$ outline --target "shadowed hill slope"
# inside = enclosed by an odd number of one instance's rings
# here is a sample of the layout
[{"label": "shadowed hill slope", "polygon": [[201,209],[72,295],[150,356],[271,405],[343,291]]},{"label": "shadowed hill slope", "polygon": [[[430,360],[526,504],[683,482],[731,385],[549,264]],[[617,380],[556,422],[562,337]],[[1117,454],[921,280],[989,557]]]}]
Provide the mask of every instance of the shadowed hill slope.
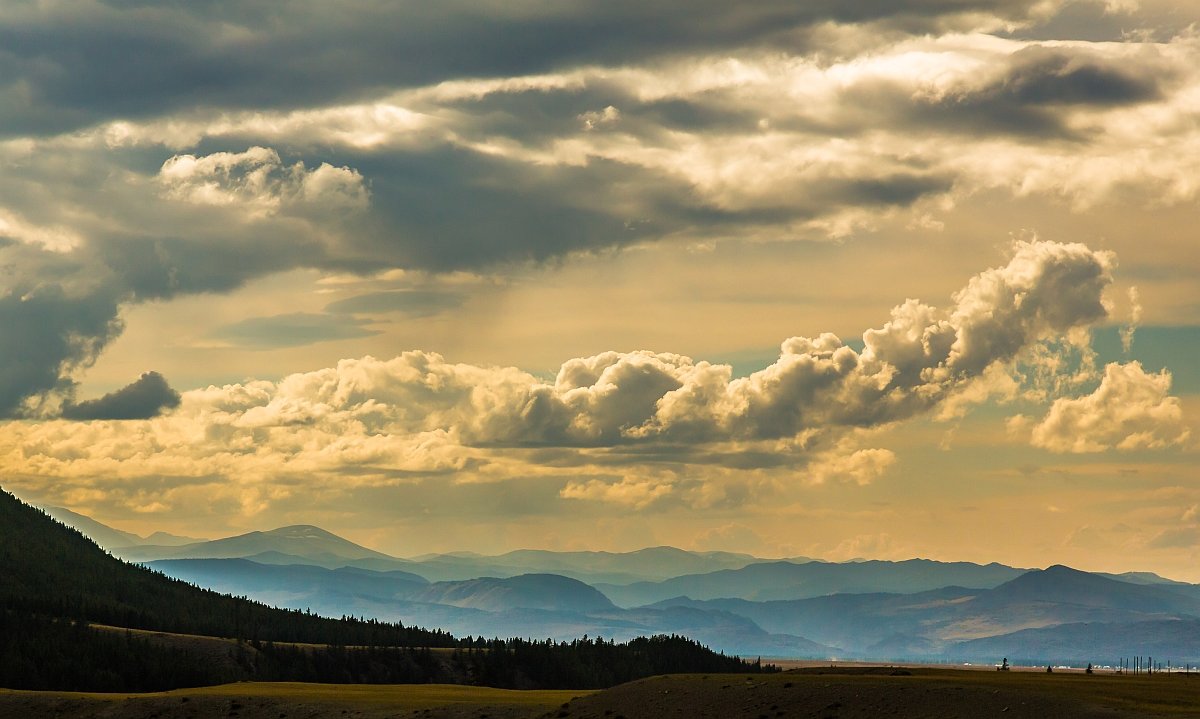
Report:
[{"label": "shadowed hill slope", "polygon": [[214,636],[255,638],[276,641],[376,645],[450,646],[454,641],[448,634],[407,628],[396,624],[334,620],[266,606],[255,602],[204,590],[114,558],[79,533],[49,518],[43,513],[0,490],[0,567],[4,573],[0,588],[0,607],[124,627]]},{"label": "shadowed hill slope", "polygon": [[[445,632],[414,629],[373,620],[333,619],[277,608],[199,588],[112,557],[83,536],[0,490],[0,687],[81,691],[142,691],[240,680],[378,683],[478,682],[507,687],[601,687],[657,673],[757,671],[762,668],[714,652],[684,637],[635,638],[623,644],[585,639],[568,642],[456,640]],[[376,581],[372,573],[350,569],[344,579]],[[400,578],[411,587],[424,585]],[[435,646],[455,651],[433,652]]]}]

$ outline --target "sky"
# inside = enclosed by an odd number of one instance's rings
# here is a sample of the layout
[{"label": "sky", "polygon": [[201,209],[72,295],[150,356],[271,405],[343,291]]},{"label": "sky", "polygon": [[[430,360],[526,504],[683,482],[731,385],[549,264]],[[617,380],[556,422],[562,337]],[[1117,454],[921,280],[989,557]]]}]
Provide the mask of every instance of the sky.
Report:
[{"label": "sky", "polygon": [[628,550],[657,545],[791,557],[961,560],[1111,571],[1144,570],[1200,582],[1200,5],[1172,0],[533,1],[200,2],[4,0],[0,19],[0,486],[32,502],[67,507],[122,529],[210,538],[291,524],[315,524],[399,557],[453,549],[493,553],[519,548]]}]

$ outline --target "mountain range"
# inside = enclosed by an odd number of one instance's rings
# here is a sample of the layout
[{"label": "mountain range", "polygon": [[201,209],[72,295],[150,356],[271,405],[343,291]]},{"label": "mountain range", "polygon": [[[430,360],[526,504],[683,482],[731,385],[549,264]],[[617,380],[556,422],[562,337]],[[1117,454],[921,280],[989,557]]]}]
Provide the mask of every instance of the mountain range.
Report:
[{"label": "mountain range", "polygon": [[[568,642],[457,638],[445,632],[347,616],[333,618],[267,606],[249,599],[199,588],[112,556],[81,534],[0,489],[0,688],[97,692],[144,692],[245,681],[402,684],[467,683],[509,688],[601,688],[655,674],[686,673],[770,672],[776,669],[720,654],[682,636],[638,637],[622,643],[583,638]],[[296,571],[335,574],[348,594],[379,591],[381,582],[404,588],[429,586],[422,578],[347,568],[336,570],[301,565]],[[523,582],[506,581],[512,590],[494,595],[538,593],[540,583],[560,584],[574,581],[556,576]],[[265,567],[246,560],[213,560],[241,570],[244,580]],[[583,594],[602,609],[612,606],[591,588],[581,584]],[[236,701],[227,714],[238,715]],[[127,706],[114,709],[125,716]]]},{"label": "mountain range", "polygon": [[723,651],[745,655],[930,660],[1005,656],[1054,661],[1115,660],[1113,650],[1126,655],[1139,651],[1137,627],[1147,632],[1144,644],[1181,661],[1200,660],[1200,645],[1189,640],[1200,617],[1200,587],[1147,573],[1095,574],[1060,566],[1038,569],[933,560],[826,562],[811,559],[767,560],[748,555],[657,547],[626,553],[521,550],[493,557],[470,553],[439,554],[403,559],[363,547],[317,527],[302,525],[177,546],[142,544],[116,548],[114,553],[190,583],[284,607],[335,617],[347,615],[444,628],[458,635],[569,639],[585,635],[626,639],[645,634],[682,633]]},{"label": "mountain range", "polygon": [[142,545],[175,546],[203,541],[199,539],[181,536],[159,531],[144,537],[107,526],[89,517],[61,507],[47,506],[39,506],[41,510],[54,519],[81,532],[105,549]]},{"label": "mountain range", "polygon": [[[153,544],[147,541],[123,543],[123,538],[134,536],[107,527],[82,515],[76,515],[71,521],[61,520],[97,539],[97,543],[126,560],[140,562],[170,559],[246,558],[264,564],[309,564],[331,568],[349,566],[382,571],[400,569],[417,573],[431,581],[459,581],[485,576],[508,577],[526,574],[556,574],[592,583],[628,584],[638,582],[652,583],[684,574],[743,568],[750,564],[767,561],[750,555],[721,552],[691,552],[671,547],[655,547],[624,553],[590,551],[558,552],[542,550],[519,550],[493,556],[465,553],[431,554],[409,559],[395,557],[369,549],[314,526],[298,525],[253,532],[217,540]],[[792,561],[809,561],[803,557]]]}]

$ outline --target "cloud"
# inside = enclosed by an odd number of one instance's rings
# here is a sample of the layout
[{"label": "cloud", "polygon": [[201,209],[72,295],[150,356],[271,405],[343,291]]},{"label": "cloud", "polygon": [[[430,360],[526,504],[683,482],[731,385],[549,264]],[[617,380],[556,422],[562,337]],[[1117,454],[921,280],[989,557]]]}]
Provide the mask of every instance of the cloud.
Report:
[{"label": "cloud", "polygon": [[[1017,242],[1007,263],[972,277],[945,312],[911,299],[895,308],[888,322],[863,334],[862,349],[857,351],[832,334],[786,340],[775,363],[746,377],[734,378],[730,367],[669,353],[609,352],[565,361],[551,381],[518,369],[450,362],[436,353],[411,351],[387,360],[365,357],[271,381],[251,381],[184,392],[178,409],[113,431],[100,423],[47,422],[9,425],[0,440],[0,462],[15,472],[54,477],[131,476],[226,477],[243,487],[253,507],[270,500],[260,492],[291,492],[298,476],[309,486],[381,486],[450,475],[460,482],[488,482],[514,476],[559,478],[558,497],[645,509],[671,502],[700,507],[735,506],[776,486],[767,470],[788,467],[789,476],[820,482],[870,483],[897,460],[889,449],[855,447],[862,429],[888,425],[938,408],[963,388],[1041,342],[1105,319],[1102,295],[1110,280],[1111,256],[1079,244]],[[566,467],[574,476],[560,480]]]},{"label": "cloud", "polygon": [[1010,69],[1000,81],[984,89],[981,94],[1024,105],[1121,105],[1148,101],[1160,97],[1160,84],[1169,78],[1147,77],[1131,72],[1117,63],[1081,51],[1034,45],[1012,54]]},{"label": "cloud", "polygon": [[1119,333],[1123,351],[1127,354],[1131,351],[1136,330],[1142,319],[1143,308],[1140,302],[1139,289],[1135,286],[1131,286],[1128,290],[1128,298],[1131,306],[1130,313],[1130,319],[1128,324],[1120,328]]},{"label": "cloud", "polygon": [[660,483],[652,479],[643,479],[626,477],[617,482],[611,482],[599,479],[580,481],[569,481],[560,492],[561,497],[567,499],[577,499],[598,501],[625,506],[634,509],[644,509],[672,493],[673,487],[669,484]]},{"label": "cloud", "polygon": [[1092,394],[1077,398],[1056,399],[1045,418],[1032,429],[1031,441],[1036,446],[1058,452],[1099,452],[1114,449],[1123,450],[1158,449],[1181,444],[1189,437],[1189,431],[1184,423],[1179,399],[1169,395],[1171,377],[1169,372],[1147,373],[1137,361],[1125,364],[1113,363],[1107,364],[1101,384]]},{"label": "cloud", "polygon": [[834,561],[849,561],[865,559],[900,559],[914,556],[912,549],[890,534],[886,533],[862,534],[843,540],[835,546],[819,553]]},{"label": "cloud", "polygon": [[423,317],[435,315],[461,306],[464,300],[461,294],[439,290],[423,290],[408,289],[378,291],[347,298],[333,302],[326,306],[326,311],[337,313],[362,314],[401,313],[413,317]]},{"label": "cloud", "polygon": [[359,338],[380,334],[375,330],[366,328],[363,322],[342,316],[310,313],[291,313],[266,317],[253,317],[220,327],[211,334],[214,338],[242,347],[253,349],[271,349],[303,346],[324,341]]},{"label": "cloud", "polygon": [[885,449],[862,449],[847,454],[833,453],[828,457],[813,463],[807,470],[811,483],[820,484],[832,481],[852,482],[859,485],[866,485],[883,475],[896,460],[895,452]]},{"label": "cloud", "polygon": [[299,204],[318,207],[324,211],[339,209],[362,209],[368,205],[369,194],[359,173],[351,169],[323,163],[314,170],[307,170],[301,161],[285,167],[275,149],[252,147],[241,153],[220,152],[198,157],[190,154],[176,155],[164,162],[158,174],[158,179],[167,198],[203,205],[243,205],[255,212],[269,214],[289,205]]},{"label": "cloud", "polygon": [[51,283],[44,283],[31,288],[19,287],[0,293],[0,418],[40,413],[57,399],[71,396],[76,383],[69,377],[72,373],[91,364],[105,345],[118,335],[121,328],[116,297],[105,291],[75,292]]},{"label": "cloud", "polygon": [[[1050,197],[1082,210],[1118,195],[1155,206],[1191,202],[1200,187],[1200,136],[1192,119],[1200,43],[1185,33],[1152,42],[1139,34],[1119,43],[1049,42],[980,32],[1046,22],[1080,3],[913,0],[900,3],[767,4],[750,9],[710,6],[681,15],[671,4],[587,4],[535,12],[524,2],[500,9],[453,3],[417,13],[373,4],[336,17],[308,6],[273,15],[252,4],[157,9],[92,3],[72,14],[51,6],[22,5],[0,20],[5,85],[0,86],[0,164],[2,262],[30,280],[0,286],[18,296],[47,276],[71,297],[94,293],[118,307],[193,293],[227,292],[257,278],[297,268],[366,274],[392,269],[513,273],[525,265],[646,243],[843,238],[912,216],[913,223],[935,228],[952,206],[981,193]],[[50,364],[55,377],[0,390],[37,404],[89,361]],[[1157,3],[1120,14],[1121,22],[1174,23]],[[419,317],[439,309],[416,296],[394,297],[402,312]],[[56,342],[109,343],[107,324]],[[489,23],[518,32],[522,50],[482,29]],[[583,44],[554,41],[587,26]],[[416,63],[399,59],[419,46],[430,51]],[[412,45],[378,27],[400,27]]]},{"label": "cloud", "polygon": [[158,372],[151,371],[142,374],[138,380],[120,389],[95,399],[63,404],[62,413],[63,418],[75,420],[141,420],[153,418],[165,410],[178,407],[181,402],[180,394],[171,388],[164,377]]},{"label": "cloud", "polygon": [[1151,539],[1146,546],[1150,549],[1194,549],[1200,542],[1200,527],[1192,526],[1190,527],[1180,527],[1164,530]]},{"label": "cloud", "polygon": [[764,544],[762,536],[746,525],[734,522],[730,522],[717,526],[709,527],[695,536],[692,541],[691,546],[700,551],[733,551],[756,552],[761,550]]},{"label": "cloud", "polygon": [[615,124],[620,120],[620,111],[612,105],[608,105],[603,110],[595,111],[587,111],[577,116],[585,131],[592,131],[599,128]]},{"label": "cloud", "polygon": [[761,44],[776,49],[804,47],[813,32],[829,24],[868,23],[877,34],[933,32],[945,28],[996,27],[1025,20],[1040,3],[1028,0],[906,0],[882,4],[865,0],[798,4],[777,0],[736,7],[714,0],[692,3],[682,13],[677,2],[589,2],[552,7],[530,0],[516,0],[502,5],[452,1],[429,7],[418,2],[372,3],[336,10],[293,1],[268,10],[258,2],[160,7],[95,3],[69,9],[23,2],[7,11],[0,26],[7,84],[0,89],[0,127],[19,133],[67,133],[109,117],[136,118],[205,106],[228,108],[317,106],[357,98],[381,86],[425,86],[460,77],[506,77],[580,65],[633,63],[701,51],[728,53]]}]

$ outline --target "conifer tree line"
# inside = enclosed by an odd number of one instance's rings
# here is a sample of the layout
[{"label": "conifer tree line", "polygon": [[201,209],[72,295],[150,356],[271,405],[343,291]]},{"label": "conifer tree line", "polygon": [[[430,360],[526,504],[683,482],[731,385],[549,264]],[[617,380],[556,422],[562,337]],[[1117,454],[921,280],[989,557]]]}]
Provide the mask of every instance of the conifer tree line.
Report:
[{"label": "conifer tree line", "polygon": [[[600,688],[651,675],[678,672],[755,672],[776,670],[714,652],[693,641],[680,636],[641,638],[622,643],[584,637],[573,642],[456,638],[446,632],[351,617],[336,619],[261,604],[203,589],[112,557],[81,534],[0,490],[0,687],[89,691],[149,691],[243,680],[349,683],[466,683],[509,688]],[[229,639],[205,645],[162,642],[130,629]]]}]

